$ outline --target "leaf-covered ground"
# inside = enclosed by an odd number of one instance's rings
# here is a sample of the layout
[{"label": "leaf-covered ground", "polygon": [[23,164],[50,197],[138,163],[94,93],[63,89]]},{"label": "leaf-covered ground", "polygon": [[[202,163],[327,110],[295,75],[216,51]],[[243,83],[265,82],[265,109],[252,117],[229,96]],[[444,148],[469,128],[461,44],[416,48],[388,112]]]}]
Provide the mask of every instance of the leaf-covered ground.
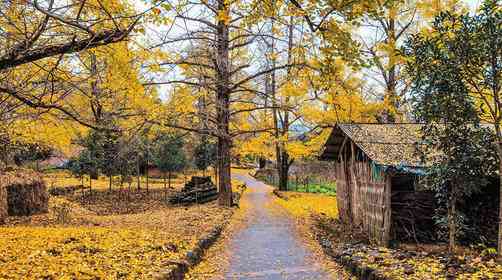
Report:
[{"label": "leaf-covered ground", "polygon": [[355,260],[362,266],[366,266],[376,270],[381,274],[391,279],[436,279],[440,280],[445,279],[502,279],[502,265],[496,263],[493,258],[485,257],[481,257],[475,254],[461,254],[457,256],[451,257],[444,253],[432,253],[425,251],[407,251],[396,249],[379,248],[362,245],[358,245],[343,249],[343,254]]},{"label": "leaf-covered ground", "polygon": [[93,228],[85,227],[54,227],[48,228],[26,227],[2,227],[0,231],[0,279],[129,279],[150,278],[170,260],[175,260],[191,246],[191,240],[177,238],[161,231],[140,229],[122,229],[97,227]]},{"label": "leaf-covered ground", "polygon": [[294,215],[300,217],[308,217],[313,213],[318,214],[325,215],[332,218],[338,218],[338,213],[336,197],[328,195],[314,194],[307,193],[287,192],[280,192],[279,195],[284,199],[278,199],[277,202],[286,209]]},{"label": "leaf-covered ground", "polygon": [[[104,176],[100,176],[99,179],[95,179],[90,182],[88,176],[84,176],[83,179],[73,176],[70,172],[62,170],[55,170],[51,171],[47,171],[43,177],[48,189],[82,185],[89,187],[89,185],[96,190],[107,190],[109,187],[109,178]],[[192,176],[203,176],[202,172],[196,171],[188,171],[184,174],[173,174],[173,178],[171,180],[172,187],[179,188]],[[150,177],[148,180],[148,187],[151,189],[164,189],[164,182],[163,178],[154,178]],[[113,189],[119,189],[121,184],[119,175],[112,178]],[[147,178],[144,176],[140,176],[140,187],[145,190],[147,183]],[[131,188],[134,189],[137,187],[137,178],[134,176],[131,180]],[[123,182],[122,189],[127,189],[129,185],[127,182]],[[207,172],[206,176],[213,176],[213,172]],[[166,184],[168,183],[166,179]]]},{"label": "leaf-covered ground", "polygon": [[0,227],[0,279],[151,279],[155,273],[163,269],[170,262],[178,260],[190,250],[200,238],[210,232],[215,226],[226,223],[232,210],[220,207],[214,202],[202,205],[184,206],[173,206],[166,204],[159,198],[140,192],[131,192],[129,196],[124,196],[117,190],[111,193],[99,191],[93,194],[97,197],[91,200],[78,192],[70,195],[50,196],[49,205],[49,213],[36,215],[29,217],[8,217],[7,225]]},{"label": "leaf-covered ground", "polygon": [[339,259],[349,259],[360,267],[368,267],[375,270],[379,274],[385,276],[389,279],[414,279],[418,280],[427,279],[502,279],[502,266],[496,263],[488,251],[472,250],[463,247],[456,256],[449,256],[445,245],[402,244],[397,248],[390,249],[368,245],[367,238],[364,233],[354,228],[348,228],[337,220],[325,215],[311,215],[314,226],[312,231],[316,239],[332,250],[332,256]]},{"label": "leaf-covered ground", "polygon": [[337,221],[336,197],[313,194],[309,194],[286,192],[279,192],[277,202],[292,214],[300,218],[308,235],[333,249],[335,257],[350,258],[362,267],[368,267],[374,269],[380,274],[392,279],[472,279],[502,279],[502,265],[495,261],[492,250],[474,250],[463,247],[455,257],[448,256],[446,246],[436,245],[402,245],[398,248],[390,249],[371,246],[367,245],[364,234],[356,230],[349,230]]}]

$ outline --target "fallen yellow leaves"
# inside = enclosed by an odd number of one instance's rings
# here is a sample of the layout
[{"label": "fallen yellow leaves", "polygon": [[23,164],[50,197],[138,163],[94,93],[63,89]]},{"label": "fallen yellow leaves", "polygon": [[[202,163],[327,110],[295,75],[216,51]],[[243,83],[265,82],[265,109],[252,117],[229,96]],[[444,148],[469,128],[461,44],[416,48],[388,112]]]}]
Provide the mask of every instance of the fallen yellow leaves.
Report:
[{"label": "fallen yellow leaves", "polygon": [[[79,192],[70,195],[50,196],[48,213],[26,217],[9,217],[5,227],[0,227],[0,279],[151,279],[155,273],[167,267],[170,262],[181,260],[195,245],[200,238],[206,235],[216,227],[227,222],[232,209],[219,207],[216,202],[198,205],[174,207],[166,203],[159,195],[163,194],[163,190],[156,189],[149,192],[132,190],[131,195],[121,196],[119,189],[111,192],[96,190],[91,197]],[[113,204],[117,207],[108,207]]]},{"label": "fallen yellow leaves", "polygon": [[[492,260],[488,261],[476,261],[470,257],[461,257],[456,260],[450,260],[443,256],[421,252],[410,254],[388,249],[384,250],[378,250],[368,247],[363,246],[351,255],[353,259],[357,259],[360,264],[374,269],[390,279],[417,279],[415,280],[428,279],[455,279],[502,279],[502,266],[496,263]],[[450,262],[452,262],[451,266],[446,265]]]},{"label": "fallen yellow leaves", "polygon": [[338,218],[338,213],[336,197],[319,194],[302,193],[286,192],[279,193],[287,199],[277,199],[277,202],[293,215],[299,217],[305,217],[311,214],[322,214],[327,216],[331,218]]},{"label": "fallen yellow leaves", "polygon": [[[55,188],[83,185],[87,187],[91,186],[95,190],[107,190],[109,187],[109,178],[101,176],[97,179],[92,180],[92,182],[89,181],[89,176],[84,176],[84,178],[78,178],[72,175],[69,171],[58,170],[54,171],[46,172],[43,177],[48,189]],[[178,173],[173,175],[171,179],[171,184],[176,188],[181,188],[191,176],[203,176],[202,172],[198,171],[187,171],[186,174]],[[163,178],[156,178],[150,177],[148,180],[148,185],[149,189],[164,189],[164,182]],[[112,177],[113,189],[126,189],[128,186],[127,182],[120,188],[120,177]],[[140,176],[140,188],[145,189],[147,185],[147,178],[144,176]],[[137,188],[137,178],[133,178],[131,184],[132,189]],[[207,175],[211,175],[214,182],[214,176],[213,172],[208,172]]]},{"label": "fallen yellow leaves", "polygon": [[5,279],[129,279],[147,278],[164,266],[166,261],[177,259],[185,250],[189,244],[186,240],[175,240],[160,231],[77,227],[72,228],[0,227],[0,278]]}]

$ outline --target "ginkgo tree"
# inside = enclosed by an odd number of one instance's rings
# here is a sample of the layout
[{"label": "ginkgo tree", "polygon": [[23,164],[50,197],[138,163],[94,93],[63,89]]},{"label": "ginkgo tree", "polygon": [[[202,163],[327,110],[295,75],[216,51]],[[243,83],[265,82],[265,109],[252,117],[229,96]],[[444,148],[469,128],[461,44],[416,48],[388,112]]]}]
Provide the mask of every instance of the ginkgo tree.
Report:
[{"label": "ginkgo tree", "polygon": [[[343,95],[355,97],[359,96],[357,79],[354,72],[347,71],[358,64],[358,46],[351,37],[352,19],[357,18],[369,5],[365,2],[339,3],[339,5],[303,5],[295,1],[288,2],[272,1],[269,29],[274,36],[263,38],[267,65],[271,68],[282,61],[305,66],[272,71],[265,79],[264,102],[272,105],[269,118],[273,121],[272,141],[275,151],[275,157],[280,189],[287,190],[289,175],[289,169],[295,160],[311,156],[320,150],[322,141],[319,132],[328,121],[331,111],[338,111],[341,107],[328,105],[327,94],[332,94],[338,98]],[[339,16],[339,18],[322,17],[317,24],[312,23],[317,13],[325,13]],[[330,125],[343,120],[355,120],[358,118],[332,119]],[[366,110],[364,106],[358,107],[354,106],[354,112]],[[276,21],[275,18],[286,18],[282,21]],[[257,141],[262,141],[263,136],[259,136]],[[308,32],[309,28],[315,33]]]},{"label": "ginkgo tree", "polygon": [[[343,20],[358,17],[370,6],[369,1],[343,1],[336,3],[329,1],[193,1],[153,2],[159,4],[151,21],[161,26],[168,24],[169,28],[156,28],[160,39],[150,42],[153,48],[164,50],[168,56],[166,60],[156,62],[164,72],[161,79],[153,78],[146,85],[169,85],[171,103],[180,103],[174,98],[181,98],[187,106],[191,102],[175,92],[181,90],[193,94],[202,93],[209,94],[207,100],[215,110],[206,112],[206,121],[212,125],[205,128],[192,121],[180,121],[180,118],[164,118],[155,122],[161,125],[209,135],[218,139],[217,158],[220,195],[220,205],[231,205],[230,167],[231,151],[234,139],[241,135],[272,132],[275,138],[274,143],[283,166],[290,165],[285,147],[289,137],[289,131],[294,120],[298,118],[288,111],[299,109],[288,103],[299,102],[300,98],[286,97],[294,92],[282,91],[273,76],[280,72],[286,72],[286,78],[296,74],[293,68],[305,68],[308,62],[300,52],[310,46],[315,49],[320,49],[326,57],[344,56],[348,60],[356,57],[357,53],[351,45],[350,32],[348,32]],[[310,41],[291,37],[291,41],[298,40],[303,43],[288,43],[289,30],[282,35],[277,31],[288,25],[290,30],[303,29],[311,34]],[[266,46],[270,63],[259,63],[265,61],[258,54],[260,40],[273,47]],[[270,122],[254,112],[268,110],[276,120]],[[292,79],[286,88],[291,88],[301,84],[305,90],[309,82]],[[271,84],[277,83],[263,90],[258,80],[268,75]],[[193,120],[201,119],[195,116],[199,111],[189,111],[184,114]],[[329,45],[321,45],[325,40],[341,47],[330,50]],[[303,90],[302,95],[306,98],[310,92]],[[278,123],[281,118],[286,121],[287,125]],[[288,18],[288,23],[284,24],[281,18]],[[281,11],[282,15],[276,15],[274,11]],[[283,100],[278,102],[280,93]],[[193,100],[201,100],[198,95]],[[153,31],[145,30],[146,34]]]},{"label": "ginkgo tree", "polygon": [[[166,119],[162,121],[162,125],[183,129],[209,135],[218,138],[217,151],[217,158],[218,180],[220,195],[220,205],[232,206],[232,196],[230,176],[230,166],[232,142],[235,137],[242,134],[253,133],[259,130],[268,130],[272,128],[264,127],[250,127],[245,125],[247,117],[251,117],[251,112],[263,108],[253,100],[254,92],[252,82],[257,78],[278,69],[284,69],[294,66],[290,64],[281,64],[269,69],[259,69],[253,70],[251,66],[252,58],[248,56],[248,47],[252,45],[257,37],[268,35],[260,31],[261,22],[259,18],[254,18],[262,7],[258,2],[232,1],[217,0],[219,1],[193,1],[188,3],[181,1],[174,3],[164,3],[160,5],[161,9],[160,14],[172,18],[173,24],[179,28],[183,25],[183,30],[173,34],[166,34],[157,45],[166,49],[174,44],[178,52],[174,52],[170,58],[160,63],[163,67],[174,66],[183,69],[186,75],[182,75],[180,79],[173,79],[166,81],[156,81],[150,84],[182,84],[196,90],[203,88],[211,93],[210,100],[214,109],[213,114],[206,116],[207,120],[213,124],[209,127],[204,127],[182,124],[176,119]],[[199,46],[203,51],[196,52],[189,46]],[[243,125],[232,125],[233,120]],[[179,52],[180,46],[184,46]]]},{"label": "ginkgo tree", "polygon": [[0,44],[4,46],[0,52],[0,91],[2,98],[9,98],[11,104],[19,104],[36,109],[48,111],[56,111],[81,124],[88,125],[75,114],[71,107],[61,104],[65,98],[74,94],[67,88],[71,76],[79,75],[78,71],[69,71],[75,58],[71,54],[85,50],[118,42],[124,40],[131,32],[135,26],[138,18],[135,11],[125,4],[115,0],[105,1],[81,1],[68,4],[63,2],[50,0],[42,1],[3,1],[0,5],[0,10],[2,14],[0,21],[2,32],[0,36]]},{"label": "ginkgo tree", "polygon": [[406,100],[410,87],[410,83],[403,71],[405,61],[400,52],[403,43],[409,35],[417,32],[428,26],[430,20],[441,11],[454,10],[459,10],[463,8],[461,1],[453,0],[442,1],[438,0],[390,0],[385,1],[377,0],[369,7],[361,18],[358,39],[361,43],[361,50],[366,66],[366,78],[373,82],[367,84],[366,91],[371,92],[385,103],[378,119],[381,122],[399,122],[406,121],[409,105]]}]

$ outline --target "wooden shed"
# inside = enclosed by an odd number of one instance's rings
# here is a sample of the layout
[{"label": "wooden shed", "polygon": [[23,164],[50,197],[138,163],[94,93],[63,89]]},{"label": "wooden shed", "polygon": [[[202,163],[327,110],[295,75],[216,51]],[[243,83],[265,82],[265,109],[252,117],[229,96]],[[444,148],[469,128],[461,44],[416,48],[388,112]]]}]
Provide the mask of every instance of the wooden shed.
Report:
[{"label": "wooden shed", "polygon": [[[425,195],[428,200],[433,201],[433,194],[415,192],[419,176],[423,175],[425,165],[421,162],[417,147],[420,140],[420,124],[338,124],[333,129],[325,145],[320,159],[334,161],[337,190],[338,209],[341,220],[354,226],[361,226],[371,239],[380,245],[387,246],[392,238],[393,216],[393,206],[400,204],[392,200],[398,192],[404,192],[413,195]],[[420,224],[422,221],[413,221],[413,224]],[[432,221],[432,212],[430,217]]]}]

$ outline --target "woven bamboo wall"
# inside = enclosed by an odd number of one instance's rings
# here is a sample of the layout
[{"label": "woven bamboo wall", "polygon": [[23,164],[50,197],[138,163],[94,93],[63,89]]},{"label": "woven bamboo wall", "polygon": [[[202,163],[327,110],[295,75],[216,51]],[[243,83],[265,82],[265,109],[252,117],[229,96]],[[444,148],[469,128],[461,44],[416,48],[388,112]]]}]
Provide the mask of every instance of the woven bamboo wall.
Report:
[{"label": "woven bamboo wall", "polygon": [[350,196],[349,185],[347,184],[346,171],[346,163],[342,161],[335,164],[336,183],[337,201],[339,216],[341,220],[347,223],[351,221],[352,219],[350,203]]},{"label": "woven bamboo wall", "polygon": [[336,164],[337,184],[337,195],[339,211],[341,219],[345,221],[350,221],[356,226],[361,226],[368,234],[370,239],[383,246],[387,246],[390,238],[391,212],[390,206],[391,190],[390,177],[382,170],[366,161],[362,162],[361,161],[345,162],[341,161]]}]

